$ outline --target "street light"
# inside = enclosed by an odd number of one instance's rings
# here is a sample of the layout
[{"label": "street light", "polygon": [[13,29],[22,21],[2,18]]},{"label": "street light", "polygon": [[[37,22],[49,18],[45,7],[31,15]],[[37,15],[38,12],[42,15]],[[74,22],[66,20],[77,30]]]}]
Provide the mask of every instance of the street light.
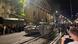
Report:
[{"label": "street light", "polygon": [[57,9],[56,12],[57,13],[58,13]]}]

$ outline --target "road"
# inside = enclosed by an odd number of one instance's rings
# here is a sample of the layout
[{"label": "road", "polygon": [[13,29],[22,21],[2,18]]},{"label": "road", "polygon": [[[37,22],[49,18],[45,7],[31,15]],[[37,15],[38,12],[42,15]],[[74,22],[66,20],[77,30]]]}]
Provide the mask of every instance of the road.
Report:
[{"label": "road", "polygon": [[[28,34],[27,33],[26,34],[23,30],[22,32],[12,33],[13,34],[4,35],[0,36],[0,44],[19,44],[23,42],[27,41],[31,39],[36,38],[36,36],[24,36]],[[44,44],[42,43],[46,41],[46,39],[41,38],[38,40],[30,43],[30,44],[34,43],[35,44]],[[28,43],[24,43],[22,44],[26,44]]]},{"label": "road", "polygon": [[27,40],[33,38],[35,37],[27,37],[23,35],[27,35],[26,34],[25,32],[19,32],[17,33],[10,34],[8,35],[4,35],[0,36],[0,44],[12,44],[22,40],[22,42],[25,38]]}]

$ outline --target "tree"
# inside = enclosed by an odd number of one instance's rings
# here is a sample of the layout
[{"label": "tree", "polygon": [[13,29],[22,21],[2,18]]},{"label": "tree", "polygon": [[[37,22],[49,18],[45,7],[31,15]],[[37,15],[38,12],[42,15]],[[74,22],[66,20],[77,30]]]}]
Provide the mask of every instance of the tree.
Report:
[{"label": "tree", "polygon": [[25,16],[24,9],[24,5],[26,2],[26,0],[19,0],[19,3],[21,7],[20,10],[20,14],[21,16]]}]

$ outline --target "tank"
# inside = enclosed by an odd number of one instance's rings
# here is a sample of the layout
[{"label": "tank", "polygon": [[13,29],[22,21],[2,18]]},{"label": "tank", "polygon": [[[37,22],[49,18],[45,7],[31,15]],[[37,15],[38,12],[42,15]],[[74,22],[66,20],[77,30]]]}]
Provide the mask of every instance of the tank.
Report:
[{"label": "tank", "polygon": [[45,22],[40,22],[40,24],[36,26],[37,25],[33,25],[31,24],[25,27],[24,29],[26,33],[31,34],[37,32],[41,34],[41,35],[45,35],[51,33],[53,29],[52,25],[53,27],[53,25],[48,24]]}]

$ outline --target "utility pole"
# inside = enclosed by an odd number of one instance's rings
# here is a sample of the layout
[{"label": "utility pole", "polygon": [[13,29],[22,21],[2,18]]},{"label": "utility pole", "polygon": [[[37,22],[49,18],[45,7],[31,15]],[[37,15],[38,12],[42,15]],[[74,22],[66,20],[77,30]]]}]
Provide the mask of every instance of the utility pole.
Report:
[{"label": "utility pole", "polygon": [[73,1],[69,0],[70,2],[70,6],[71,18],[71,20],[73,15],[72,12],[72,2]]}]

